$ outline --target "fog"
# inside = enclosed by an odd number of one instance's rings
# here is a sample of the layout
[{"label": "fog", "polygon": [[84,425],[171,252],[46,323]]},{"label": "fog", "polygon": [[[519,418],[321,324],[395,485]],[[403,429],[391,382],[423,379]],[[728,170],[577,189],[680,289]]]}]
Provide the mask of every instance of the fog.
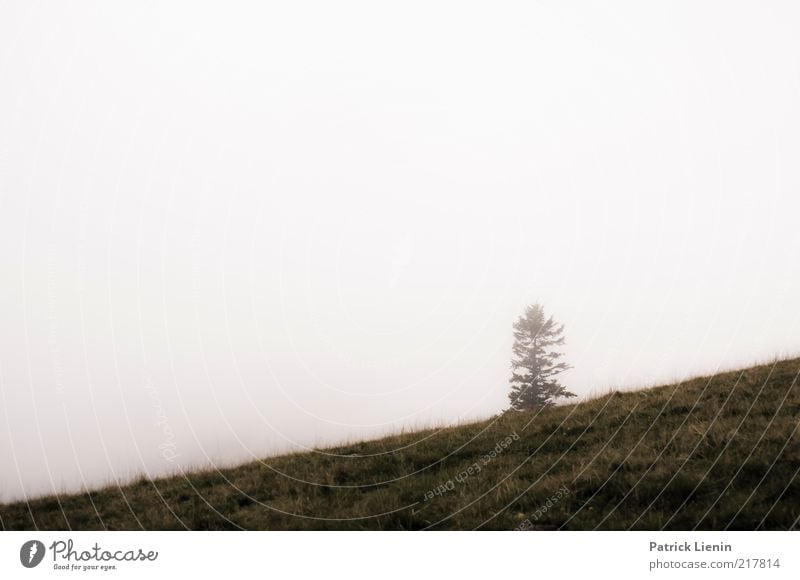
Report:
[{"label": "fog", "polygon": [[507,407],[512,322],[536,300],[565,327],[567,371],[561,381],[582,398],[796,354],[800,348],[798,197],[800,190],[800,7],[794,2],[536,3],[347,2],[235,3],[19,3],[0,7],[0,329],[0,501],[109,484],[211,464],[222,465],[386,433],[486,418]]}]

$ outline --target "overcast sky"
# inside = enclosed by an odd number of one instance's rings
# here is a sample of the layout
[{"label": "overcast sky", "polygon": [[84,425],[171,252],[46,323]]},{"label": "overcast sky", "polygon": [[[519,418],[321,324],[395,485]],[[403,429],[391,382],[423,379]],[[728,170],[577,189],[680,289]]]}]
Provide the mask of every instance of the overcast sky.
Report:
[{"label": "overcast sky", "polygon": [[795,2],[425,2],[156,3],[2,2],[0,15],[0,501],[212,463],[227,463],[408,428],[487,417],[507,406],[511,325],[527,304],[537,301],[566,326],[568,371],[562,381],[581,396],[646,385],[800,352],[800,293],[800,6]]}]

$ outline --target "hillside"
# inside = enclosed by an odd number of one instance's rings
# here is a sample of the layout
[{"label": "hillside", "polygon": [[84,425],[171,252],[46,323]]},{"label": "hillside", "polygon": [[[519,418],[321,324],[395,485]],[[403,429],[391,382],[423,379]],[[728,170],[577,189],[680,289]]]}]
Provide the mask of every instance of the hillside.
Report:
[{"label": "hillside", "polygon": [[616,392],[585,402],[533,412],[506,414],[495,420],[451,428],[406,434],[317,452],[283,456],[217,472],[203,472],[62,497],[51,497],[0,506],[0,522],[4,529],[365,529],[630,529],[797,529],[800,516],[800,437],[797,433],[800,415],[799,358],[638,391]]}]

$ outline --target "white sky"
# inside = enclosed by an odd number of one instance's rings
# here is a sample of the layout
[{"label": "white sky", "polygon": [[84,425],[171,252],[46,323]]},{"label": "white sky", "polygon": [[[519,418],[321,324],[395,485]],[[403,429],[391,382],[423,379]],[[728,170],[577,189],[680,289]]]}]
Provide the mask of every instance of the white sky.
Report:
[{"label": "white sky", "polygon": [[3,2],[0,6],[0,411],[0,501],[207,463],[235,462],[293,448],[490,415],[506,406],[512,321],[536,299],[566,325],[569,388],[582,395],[665,381],[800,351],[798,195],[800,182],[800,5],[794,2],[415,2],[170,3]]}]

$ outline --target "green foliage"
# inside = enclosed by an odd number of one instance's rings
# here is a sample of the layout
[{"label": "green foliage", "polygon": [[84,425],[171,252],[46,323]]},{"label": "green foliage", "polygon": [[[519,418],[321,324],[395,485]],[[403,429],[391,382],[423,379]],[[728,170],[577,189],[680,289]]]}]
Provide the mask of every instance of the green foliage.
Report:
[{"label": "green foliage", "polygon": [[563,326],[556,323],[552,317],[545,318],[543,307],[537,303],[528,307],[513,326],[515,340],[512,350],[514,357],[511,364],[512,368],[511,389],[509,396],[511,408],[515,410],[523,410],[550,407],[559,398],[575,397],[575,394],[568,391],[554,377],[571,367],[558,359],[564,355],[554,349],[564,344]]},{"label": "green foliage", "polygon": [[[710,530],[796,529],[800,518],[800,450],[797,419],[800,414],[800,358],[644,390],[614,393],[577,403],[504,414],[488,421],[400,435],[325,450],[275,457],[229,469],[184,474],[157,480],[139,480],[127,486],[0,505],[0,528],[7,530],[147,530],[304,529],[386,530],[441,529]],[[476,464],[480,472],[458,478]]]}]

